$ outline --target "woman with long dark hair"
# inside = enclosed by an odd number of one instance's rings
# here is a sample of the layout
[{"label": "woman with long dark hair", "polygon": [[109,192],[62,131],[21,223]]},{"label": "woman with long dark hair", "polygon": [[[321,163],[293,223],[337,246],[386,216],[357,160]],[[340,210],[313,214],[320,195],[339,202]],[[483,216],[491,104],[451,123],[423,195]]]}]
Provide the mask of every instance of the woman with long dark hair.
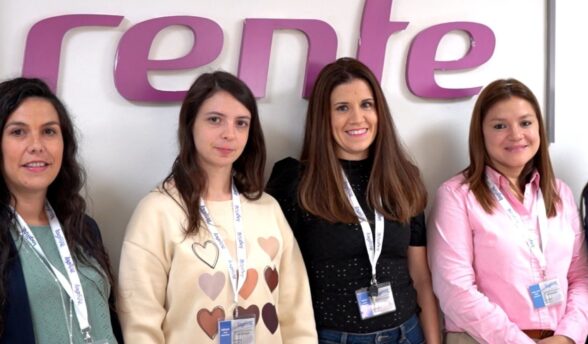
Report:
[{"label": "woman with long dark hair", "polygon": [[266,156],[264,140],[255,100],[250,90],[241,80],[225,71],[202,74],[191,86],[181,106],[178,131],[179,153],[164,183],[140,201],[128,226],[123,246],[120,269],[120,315],[125,337],[130,341],[143,344],[156,343],[219,343],[233,343],[232,338],[239,337],[242,343],[317,343],[306,273],[299,249],[277,202],[263,191],[263,174]]},{"label": "woman with long dark hair", "polygon": [[77,144],[72,122],[64,106],[43,81],[36,79],[18,78],[0,83],[0,123],[2,178],[0,182],[0,317],[0,343],[80,343],[86,340],[116,342],[114,332],[120,335],[114,309],[113,299],[109,297],[113,281],[109,260],[102,243],[98,227],[93,219],[85,215],[86,203],[80,194],[84,181],[84,173],[77,161]]},{"label": "woman with long dark hair", "polygon": [[588,330],[588,267],[582,230],[574,197],[568,186],[555,177],[549,156],[548,141],[538,101],[528,86],[515,79],[500,79],[489,84],[479,95],[472,113],[469,134],[470,165],[440,186],[430,217],[430,260],[433,276],[433,285],[445,317],[448,343],[456,344],[465,343],[584,343]]},{"label": "woman with long dark hair", "polygon": [[417,167],[411,162],[397,137],[387,103],[379,83],[371,71],[357,59],[342,58],[324,67],[317,78],[308,105],[304,142],[300,162],[289,157],[275,164],[267,189],[280,203],[299,243],[308,271],[320,343],[424,343],[439,343],[440,332],[436,301],[432,292],[430,276],[426,258],[424,215],[426,192]]}]

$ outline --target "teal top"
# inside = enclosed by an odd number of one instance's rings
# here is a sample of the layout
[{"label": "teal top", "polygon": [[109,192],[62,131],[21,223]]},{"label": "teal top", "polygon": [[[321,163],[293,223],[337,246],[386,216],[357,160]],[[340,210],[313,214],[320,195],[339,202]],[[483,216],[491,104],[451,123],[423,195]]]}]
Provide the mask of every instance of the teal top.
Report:
[{"label": "teal top", "polygon": [[[71,336],[71,343],[84,343],[80,330],[73,305],[68,295],[34,250],[17,234],[11,231],[18,251],[23,270],[31,312],[36,340],[38,344],[61,343],[65,344],[70,343],[70,332]],[[94,267],[78,263],[77,266],[87,305],[92,338],[95,342],[106,340],[108,344],[117,343],[112,330],[109,310],[108,297],[110,293],[110,284],[101,269],[97,269],[98,263],[92,259]],[[66,276],[66,272],[49,226],[32,226],[31,229],[50,262],[54,266]]]}]

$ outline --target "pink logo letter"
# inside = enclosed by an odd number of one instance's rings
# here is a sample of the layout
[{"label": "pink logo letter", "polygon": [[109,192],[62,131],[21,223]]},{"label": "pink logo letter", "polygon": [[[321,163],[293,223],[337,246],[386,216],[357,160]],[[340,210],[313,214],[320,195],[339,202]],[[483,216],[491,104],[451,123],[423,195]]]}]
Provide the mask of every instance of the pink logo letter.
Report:
[{"label": "pink logo letter", "polygon": [[273,31],[280,29],[294,29],[303,32],[308,40],[308,51],[303,96],[307,98],[310,94],[315,80],[321,68],[335,59],[337,46],[337,36],[332,27],[323,21],[315,20],[277,19],[246,19],[244,27],[238,76],[247,83],[256,97],[261,98],[265,96]]},{"label": "pink logo letter", "polygon": [[[481,87],[455,89],[443,88],[436,83],[434,76],[435,70],[457,70],[477,67],[488,61],[493,54],[495,43],[495,37],[491,29],[482,24],[470,22],[454,22],[436,25],[420,32],[413,40],[409,51],[406,72],[407,83],[410,90],[414,95],[425,98],[449,99],[474,96],[479,92]],[[438,46],[443,36],[453,30],[463,30],[470,36],[470,49],[466,55],[460,59],[452,61],[436,61],[435,57]]]},{"label": "pink logo letter", "polygon": [[[221,27],[213,21],[205,18],[189,16],[171,16],[147,20],[132,27],[124,34],[119,43],[114,73],[115,84],[121,95],[130,101],[146,101],[169,102],[182,101],[186,91],[161,91],[151,86],[148,79],[148,70],[178,70],[198,67],[210,63],[221,53],[223,42],[223,35]],[[152,42],[158,32],[171,25],[183,25],[191,29],[195,38],[195,42],[191,50],[187,55],[175,59],[163,60],[150,60],[148,56]]]}]

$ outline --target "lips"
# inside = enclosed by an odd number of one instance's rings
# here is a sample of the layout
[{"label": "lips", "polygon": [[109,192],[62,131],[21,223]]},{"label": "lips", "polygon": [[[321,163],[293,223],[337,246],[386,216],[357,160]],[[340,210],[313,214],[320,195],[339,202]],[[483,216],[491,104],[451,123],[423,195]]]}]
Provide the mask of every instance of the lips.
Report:
[{"label": "lips", "polygon": [[22,165],[23,167],[29,171],[34,172],[40,172],[45,170],[50,164],[46,162],[42,161],[31,161],[33,162],[28,162]]},{"label": "lips", "polygon": [[522,151],[528,147],[528,145],[518,145],[514,146],[510,146],[505,148],[508,152],[516,153]]},{"label": "lips", "polygon": [[368,130],[367,128],[362,128],[358,129],[354,129],[345,131],[348,135],[353,136],[360,136],[365,134],[369,131]]},{"label": "lips", "polygon": [[235,151],[236,150],[232,148],[222,147],[215,147],[216,150],[222,155],[228,155]]}]

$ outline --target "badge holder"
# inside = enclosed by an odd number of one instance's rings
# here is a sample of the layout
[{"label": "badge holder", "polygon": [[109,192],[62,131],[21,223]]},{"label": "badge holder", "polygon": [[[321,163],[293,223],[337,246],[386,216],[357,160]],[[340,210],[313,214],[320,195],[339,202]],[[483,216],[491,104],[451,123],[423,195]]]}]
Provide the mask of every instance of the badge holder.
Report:
[{"label": "badge holder", "polygon": [[396,310],[395,302],[393,296],[391,286],[389,282],[378,284],[374,277],[370,287],[357,290],[356,295],[361,318],[363,320],[378,316],[384,314],[392,312]]},{"label": "badge holder", "polygon": [[536,284],[531,285],[528,289],[535,309],[539,309],[545,307],[558,304],[563,302],[563,294],[557,278],[545,280]]},{"label": "badge holder", "polygon": [[235,319],[225,320],[219,320],[218,322],[219,344],[255,344],[255,315],[246,315],[240,316],[237,311],[235,315]]}]

